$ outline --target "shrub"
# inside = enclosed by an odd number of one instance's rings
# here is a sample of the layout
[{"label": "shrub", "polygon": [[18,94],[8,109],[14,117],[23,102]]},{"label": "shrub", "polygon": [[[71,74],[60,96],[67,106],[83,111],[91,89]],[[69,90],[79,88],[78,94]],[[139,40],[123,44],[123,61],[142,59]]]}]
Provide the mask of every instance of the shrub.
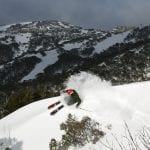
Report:
[{"label": "shrub", "polygon": [[[62,135],[62,138],[60,142],[56,142],[56,139],[52,139],[50,143],[50,150],[60,150],[58,149],[64,150],[68,150],[70,146],[77,147],[81,147],[87,144],[87,143],[91,143],[96,144],[99,140],[101,138],[106,134],[101,130],[100,125],[99,123],[93,120],[89,117],[88,116],[84,117],[83,117],[81,121],[78,121],[76,117],[70,114],[69,114],[67,119],[66,122],[65,122],[60,125],[60,129],[65,131],[65,133],[66,134]],[[54,141],[55,140],[55,143],[54,145]]]},{"label": "shrub", "polygon": [[8,147],[6,148],[4,149],[6,150],[10,150],[12,149]]}]

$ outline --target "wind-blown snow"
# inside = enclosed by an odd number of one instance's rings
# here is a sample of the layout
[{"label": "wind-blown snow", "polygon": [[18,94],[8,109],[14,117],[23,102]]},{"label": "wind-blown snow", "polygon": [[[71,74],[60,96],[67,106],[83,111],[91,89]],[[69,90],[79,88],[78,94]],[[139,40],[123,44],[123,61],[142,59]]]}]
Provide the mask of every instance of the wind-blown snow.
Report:
[{"label": "wind-blown snow", "polygon": [[[22,150],[42,150],[49,150],[48,145],[51,138],[55,138],[59,141],[63,132],[59,128],[60,123],[66,120],[68,113],[75,114],[78,118],[82,118],[84,116],[89,116],[102,124],[103,128],[106,133],[106,138],[110,140],[110,144],[113,141],[111,137],[111,133],[118,136],[118,133],[120,136],[124,134],[124,130],[123,121],[125,120],[128,124],[131,130],[131,131],[135,132],[139,129],[144,126],[148,126],[150,122],[150,107],[149,96],[150,82],[145,82],[119,86],[113,86],[108,82],[103,81],[98,77],[94,75],[87,73],[83,72],[81,73],[70,77],[68,81],[64,84],[69,88],[74,88],[79,94],[82,100],[82,103],[80,107],[91,111],[91,112],[80,110],[82,109],[76,109],[74,106],[68,107],[63,100],[66,95],[64,93],[60,96],[55,98],[51,98],[39,101],[26,106],[20,109],[6,117],[0,120],[0,138],[8,138],[9,136],[23,142],[22,146]],[[59,112],[54,116],[49,115],[50,111],[47,110],[47,106],[52,103],[59,100],[66,106]],[[101,144],[100,142],[95,145],[89,144],[82,148],[81,150],[104,150],[108,149]],[[108,131],[105,126],[112,124],[112,130]],[[73,148],[70,149],[73,150]]]},{"label": "wind-blown snow", "polygon": [[127,35],[131,32],[130,31],[126,31],[128,32],[124,32],[119,34],[113,34],[111,35],[113,36],[109,37],[96,45],[95,47],[95,51],[93,51],[99,53],[102,52],[103,50],[107,50],[110,46],[112,46],[117,43],[122,43]]},{"label": "wind-blown snow", "polygon": [[49,65],[51,65],[55,63],[58,59],[58,54],[56,50],[51,50],[53,51],[48,51],[44,52],[47,54],[44,56],[40,55],[42,54],[35,55],[42,60],[41,61],[41,62],[37,64],[33,70],[26,76],[20,81],[28,80],[36,78],[36,75],[43,72],[44,69]]}]

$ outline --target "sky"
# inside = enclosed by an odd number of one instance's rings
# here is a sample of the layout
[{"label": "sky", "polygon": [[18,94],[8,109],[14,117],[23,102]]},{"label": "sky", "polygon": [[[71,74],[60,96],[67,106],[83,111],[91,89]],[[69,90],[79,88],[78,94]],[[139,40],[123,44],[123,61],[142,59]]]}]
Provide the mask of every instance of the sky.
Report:
[{"label": "sky", "polygon": [[0,24],[7,24],[11,23],[28,21],[37,20],[54,20],[65,21],[75,25],[77,25],[88,28],[101,28],[108,29],[114,27],[118,25],[126,25],[130,26],[137,25],[135,26],[150,24],[149,13],[150,15],[150,0],[0,0]]}]

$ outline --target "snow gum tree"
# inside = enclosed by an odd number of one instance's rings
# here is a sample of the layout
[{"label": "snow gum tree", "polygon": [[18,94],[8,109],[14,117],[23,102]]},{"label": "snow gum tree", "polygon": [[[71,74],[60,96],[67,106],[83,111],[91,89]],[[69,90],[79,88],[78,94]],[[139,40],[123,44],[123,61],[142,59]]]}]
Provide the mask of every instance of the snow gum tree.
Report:
[{"label": "snow gum tree", "polygon": [[65,133],[62,137],[61,141],[54,144],[54,139],[51,140],[50,145],[50,150],[68,150],[70,146],[77,147],[79,148],[87,144],[87,143],[91,143],[96,144],[100,139],[100,138],[104,137],[105,133],[101,130],[100,125],[99,123],[93,120],[89,117],[87,116],[83,117],[81,121],[78,121],[76,117],[70,114],[69,114],[67,119],[66,122],[65,122],[60,125],[60,129],[65,131]]}]

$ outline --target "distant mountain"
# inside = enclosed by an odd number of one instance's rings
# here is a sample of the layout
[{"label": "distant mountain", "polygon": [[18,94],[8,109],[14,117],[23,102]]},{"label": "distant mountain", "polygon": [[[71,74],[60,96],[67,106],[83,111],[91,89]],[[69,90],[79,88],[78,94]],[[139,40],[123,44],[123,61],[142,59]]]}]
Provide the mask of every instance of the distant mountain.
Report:
[{"label": "distant mountain", "polygon": [[4,85],[10,83],[17,82],[21,82],[36,79],[38,75],[41,75],[45,73],[50,73],[54,74],[61,73],[64,71],[74,71],[77,67],[83,63],[85,58],[95,59],[93,58],[96,53],[100,54],[103,50],[107,50],[111,46],[115,44],[124,42],[124,38],[131,32],[126,28],[124,27],[113,30],[112,33],[110,32],[103,31],[99,29],[96,30],[92,29],[84,29],[80,27],[74,26],[64,22],[52,21],[37,21],[33,22],[26,22],[22,23],[3,26],[0,27],[0,81],[0,85]]},{"label": "distant mountain", "polygon": [[[80,27],[74,26],[64,22],[52,21],[40,21],[38,22],[31,22],[9,25],[0,27],[0,57],[1,55],[0,64],[1,71],[0,74],[0,85],[4,85],[10,82],[17,82],[26,80],[35,79],[39,73],[43,73],[45,68],[60,61],[63,54],[71,54],[82,58],[87,57],[92,57],[94,54],[94,48],[99,51],[95,46],[101,41],[111,35],[105,31],[90,29],[83,29]],[[64,68],[58,67],[60,68],[56,67],[53,73],[62,72]]]}]

